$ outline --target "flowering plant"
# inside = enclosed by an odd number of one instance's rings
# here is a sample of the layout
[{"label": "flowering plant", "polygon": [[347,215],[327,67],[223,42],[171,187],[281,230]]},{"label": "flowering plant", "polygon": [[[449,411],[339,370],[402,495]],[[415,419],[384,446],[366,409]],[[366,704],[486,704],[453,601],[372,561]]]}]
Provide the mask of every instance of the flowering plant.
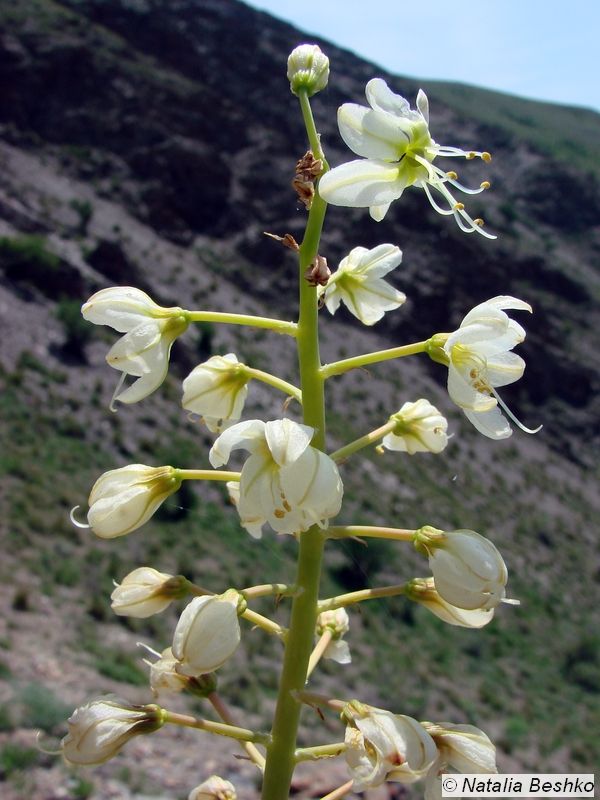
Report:
[{"label": "flowering plant", "polygon": [[[319,310],[324,305],[333,315],[342,303],[362,323],[371,327],[407,299],[389,276],[403,258],[395,243],[353,246],[332,274],[319,247],[327,204],[370,208],[371,217],[380,221],[408,187],[421,188],[437,212],[454,217],[461,231],[490,237],[451,192],[478,193],[490,184],[469,190],[435,163],[439,157],[490,158],[488,153],[438,145],[430,134],[427,96],[420,90],[414,110],[381,79],[370,80],[366,88],[368,107],[344,103],[337,117],[342,138],[361,159],[329,169],[308,99],[327,85],[330,62],[316,45],[302,45],[289,56],[288,73],[292,93],[298,97],[310,149],[298,160],[293,185],[308,215],[303,241],[271,234],[298,255],[299,309],[297,322],[223,312],[161,307],[139,289],[117,286],[99,291],[82,306],[84,318],[125,334],[109,351],[108,363],[137,381],[114,397],[124,403],[138,402],[160,386],[167,373],[171,344],[194,322],[249,326],[283,334],[297,344],[298,385],[239,361],[235,353],[212,356],[192,370],[183,383],[183,408],[201,417],[216,436],[203,469],[134,464],[109,471],[98,478],[89,495],[88,527],[100,538],[113,539],[139,530],[184,480],[224,482],[242,526],[257,540],[265,529],[295,537],[298,570],[293,584],[269,583],[243,588],[204,589],[182,575],[172,575],[147,566],[137,568],[116,585],[111,597],[115,614],[146,618],[185,598],[170,647],[149,648],[150,686],[155,696],[186,692],[211,704],[221,721],[180,714],[156,705],[132,706],[114,699],[99,699],[74,711],[61,747],[65,760],[75,764],[97,764],[114,757],[132,736],[151,733],[168,723],[236,739],[261,775],[263,800],[287,800],[295,767],[300,761],[343,756],[350,780],[326,796],[330,800],[392,781],[407,783],[423,781],[427,798],[439,797],[439,778],[446,770],[494,772],[495,748],[484,732],[466,723],[431,723],[352,699],[316,694],[305,687],[323,657],[342,665],[351,662],[349,607],[375,598],[400,596],[425,607],[445,624],[478,629],[490,623],[505,597],[508,572],[503,558],[491,541],[469,529],[446,531],[427,525],[408,528],[355,525],[334,519],[342,512],[343,482],[353,455],[366,448],[418,457],[440,454],[449,445],[448,420],[429,400],[407,398],[380,426],[334,449],[327,438],[326,381],[357,368],[425,353],[448,369],[448,395],[487,438],[504,439],[513,432],[500,410],[516,422],[495,390],[522,377],[525,362],[512,351],[526,334],[505,310],[532,310],[527,302],[508,296],[495,297],[474,307],[452,333],[432,333],[429,339],[322,364],[319,349]],[[245,634],[242,620],[277,638],[285,646],[272,727],[266,732],[239,727],[217,690],[216,670],[225,670]],[[355,537],[388,539],[399,546],[410,542],[427,558],[432,575],[389,586],[367,588],[328,598],[320,598],[320,575],[327,542]],[[340,712],[344,728],[336,742],[298,748],[297,737],[303,704]],[[301,421],[292,418],[287,399],[281,419],[242,419],[251,379],[260,381],[301,405]],[[200,783],[190,777],[190,799],[236,800],[236,790],[230,782],[215,774]],[[251,608],[255,598],[270,596],[292,599],[288,628]],[[241,451],[248,453],[237,472],[220,469]]]}]

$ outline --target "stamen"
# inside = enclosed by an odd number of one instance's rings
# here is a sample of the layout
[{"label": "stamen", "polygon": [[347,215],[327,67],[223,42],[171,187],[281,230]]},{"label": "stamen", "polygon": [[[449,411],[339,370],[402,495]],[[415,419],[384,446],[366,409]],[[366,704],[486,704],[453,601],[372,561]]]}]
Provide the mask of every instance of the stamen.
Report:
[{"label": "stamen", "polygon": [[495,390],[492,387],[492,391],[498,402],[504,411],[507,415],[520,429],[529,434],[536,434],[542,429],[543,425],[538,426],[536,429],[532,429],[528,428],[522,424],[510,410]]},{"label": "stamen", "polygon": [[483,181],[480,185],[481,189],[489,189],[491,185],[492,184],[488,181]]},{"label": "stamen", "polygon": [[454,171],[450,171],[446,173],[446,177],[449,179],[454,181],[458,179],[458,176],[456,172]]},{"label": "stamen", "polygon": [[89,529],[91,526],[88,524],[79,522],[74,516],[74,512],[82,506],[76,505],[78,506],[73,507],[69,513],[69,516],[72,523],[75,526],[82,529]]},{"label": "stamen", "polygon": [[492,159],[492,155],[488,152],[485,151],[481,153],[481,157],[484,162],[489,163]]},{"label": "stamen", "polygon": [[480,227],[483,227],[484,224],[484,220],[481,218],[475,218],[477,219],[473,220],[474,224]]},{"label": "stamen", "polygon": [[471,151],[472,152],[468,152],[465,157],[466,157],[467,160],[471,160],[475,158],[477,154],[475,152]]},{"label": "stamen", "polygon": [[[136,646],[142,648],[147,652],[152,655],[159,659],[161,658],[161,654],[145,643],[140,641],[136,642]],[[149,662],[144,659],[145,663],[149,663]]]},{"label": "stamen", "polygon": [[[421,185],[425,192],[432,207],[439,213],[443,215],[451,215],[454,213],[452,208],[446,209],[442,208],[436,201],[433,197],[427,183],[423,182],[422,181]],[[435,187],[441,192],[441,188],[438,186]]]},{"label": "stamen", "polygon": [[453,210],[457,211],[461,211],[465,209],[464,203],[460,202],[456,202],[454,205]]},{"label": "stamen", "polygon": [[503,603],[516,606],[521,604],[521,601],[516,599],[508,598],[504,598],[500,601]]},{"label": "stamen", "polygon": [[126,373],[122,372],[110,402],[109,406],[110,412],[116,413],[118,409],[115,405],[115,402],[120,391],[125,381]]}]

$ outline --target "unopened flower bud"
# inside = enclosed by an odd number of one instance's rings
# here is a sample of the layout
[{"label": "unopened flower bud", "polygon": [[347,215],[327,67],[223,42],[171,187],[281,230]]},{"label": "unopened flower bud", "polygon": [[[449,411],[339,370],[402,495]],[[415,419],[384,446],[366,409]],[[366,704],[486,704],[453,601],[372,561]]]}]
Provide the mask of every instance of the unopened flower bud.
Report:
[{"label": "unopened flower bud", "polygon": [[175,599],[186,595],[187,580],[182,576],[172,576],[149,567],[140,567],[127,575],[119,586],[117,584],[111,595],[111,607],[117,615],[147,618],[164,610]]},{"label": "unopened flower bud", "polygon": [[240,631],[237,604],[237,593],[226,593],[225,595],[196,597],[185,608],[176,627],[172,648],[173,656],[180,662],[176,670],[182,674],[195,677],[218,669],[234,652],[240,641]]},{"label": "unopened flower bud", "polygon": [[88,523],[95,534],[102,538],[114,538],[127,534],[141,526],[152,516],[165,499],[179,489],[181,481],[177,470],[170,466],[164,466],[155,468],[139,464],[134,464],[104,473],[94,484],[89,497]]},{"label": "unopened flower bud", "polygon": [[317,636],[321,636],[328,631],[331,633],[331,640],[323,653],[323,657],[327,658],[342,664],[351,663],[351,656],[349,646],[342,638],[349,631],[349,618],[345,609],[342,607],[322,612],[317,618],[316,629]]},{"label": "unopened flower bud", "polygon": [[297,95],[304,89],[309,97],[320,91],[326,87],[329,75],[329,59],[323,53],[317,45],[304,44],[295,48],[288,58],[287,76],[290,82],[291,91]]},{"label": "unopened flower bud", "polygon": [[425,789],[425,800],[436,800],[442,796],[442,780],[444,773],[457,772],[464,774],[497,774],[495,747],[484,732],[472,725],[461,725],[445,722],[436,723],[422,722],[423,726],[432,737],[438,749],[438,758],[427,775]]},{"label": "unopened flower bud", "polygon": [[490,622],[494,615],[494,609],[479,609],[467,610],[454,606],[447,602],[440,596],[435,587],[434,578],[417,578],[409,582],[405,590],[405,597],[422,605],[441,620],[451,625],[469,628],[481,628]]},{"label": "unopened flower bud", "polygon": [[448,440],[447,429],[448,423],[444,416],[430,403],[426,400],[421,398],[415,402],[406,402],[397,413],[390,417],[390,422],[394,421],[396,424],[393,430],[382,439],[382,446],[390,450],[406,452],[412,455],[417,452],[426,452],[439,453],[447,446]]},{"label": "unopened flower bud", "polygon": [[217,776],[213,775],[189,793],[188,800],[237,800],[237,794],[235,788],[232,783]]},{"label": "unopened flower bud", "polygon": [[404,783],[412,783],[425,775],[435,761],[437,752],[434,741],[421,724],[412,718],[404,715],[395,715],[385,710],[353,702],[345,707],[341,718],[347,722],[345,741],[347,748],[344,755],[354,782],[353,789],[359,791],[377,786],[386,781],[398,781]]},{"label": "unopened flower bud", "polygon": [[130,705],[111,698],[100,698],[84,706],[77,708],[68,721],[69,732],[63,739],[61,745],[63,756],[69,763],[77,765],[94,765],[104,763],[117,754],[127,741],[137,735],[155,732],[164,724],[164,711],[156,705],[138,706]]},{"label": "unopened flower bud", "polygon": [[[496,547],[487,539],[474,531],[466,530],[459,530],[445,533],[441,537],[437,536],[425,544],[421,536],[420,547],[425,546],[428,552],[429,564],[434,576],[436,589],[447,602],[464,609],[492,609],[504,599],[508,575],[505,563]],[[419,540],[418,534],[415,543]]]},{"label": "unopened flower bud", "polygon": [[238,421],[243,411],[248,391],[247,384],[249,380],[244,365],[239,362],[235,354],[231,353],[222,356],[214,356],[196,367],[183,381],[183,395],[182,404],[184,408],[203,417],[210,430],[220,430],[219,421]]}]

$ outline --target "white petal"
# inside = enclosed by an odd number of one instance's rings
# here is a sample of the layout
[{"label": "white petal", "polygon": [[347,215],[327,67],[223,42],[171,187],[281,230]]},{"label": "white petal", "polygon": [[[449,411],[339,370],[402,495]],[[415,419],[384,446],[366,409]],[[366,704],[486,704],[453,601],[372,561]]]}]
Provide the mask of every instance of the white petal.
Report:
[{"label": "white petal", "polygon": [[209,461],[213,467],[217,468],[228,462],[232,451],[238,449],[243,449],[253,453],[265,436],[265,422],[258,420],[250,420],[233,425],[221,434],[215,441],[209,453]]},{"label": "white petal", "polygon": [[525,368],[525,363],[523,359],[515,353],[509,352],[506,352],[486,357],[486,372],[489,383],[494,387],[498,387],[507,385],[521,378]]},{"label": "white petal", "polygon": [[427,124],[429,124],[429,105],[427,96],[423,90],[419,88],[416,101],[416,105],[419,111]]},{"label": "white petal", "polygon": [[355,248],[350,252],[349,256],[340,263],[340,269],[346,260],[357,264],[352,271],[358,274],[363,274],[367,275],[371,278],[380,278],[387,274],[401,263],[402,259],[402,251],[397,246],[385,243],[368,250],[364,248]]},{"label": "white petal", "polygon": [[479,432],[491,439],[498,440],[507,438],[512,435],[512,430],[508,422],[499,409],[496,407],[490,410],[482,412],[471,411],[463,408],[464,414]]},{"label": "white petal", "polygon": [[411,119],[416,115],[414,111],[411,111],[409,102],[403,97],[394,93],[383,79],[377,78],[370,80],[366,86],[366,95],[369,105],[373,108],[397,117]]},{"label": "white petal", "polygon": [[406,301],[406,295],[391,286],[383,280],[375,278],[364,281],[362,285],[354,284],[356,287],[355,291],[348,291],[353,288],[352,283],[348,287],[342,286],[340,290],[344,302],[353,315],[366,325],[373,325],[383,317],[386,311],[396,309]]},{"label": "white petal", "polygon": [[511,309],[520,310],[524,310],[532,313],[532,307],[527,303],[511,296],[496,296],[474,307],[464,318],[463,324],[468,324],[471,317],[479,317],[488,315],[492,309],[497,310]]},{"label": "white petal", "polygon": [[347,642],[341,639],[336,640],[332,640],[324,651],[323,656],[325,658],[330,659],[338,663],[343,664],[351,663],[351,655],[349,646]]},{"label": "white petal", "polygon": [[110,366],[136,376],[144,375],[149,371],[147,364],[148,353],[160,343],[162,337],[160,327],[155,320],[147,320],[138,325],[132,330],[117,341],[108,352],[106,359]]},{"label": "white petal", "polygon": [[464,410],[468,409],[482,413],[495,408],[497,404],[495,398],[476,390],[465,376],[464,372],[468,372],[468,365],[466,370],[459,370],[450,362],[448,373],[448,393],[452,400],[460,407]]},{"label": "white petal", "polygon": [[314,433],[314,429],[308,426],[299,424],[288,419],[267,422],[265,426],[265,437],[270,451],[275,462],[280,466],[285,466],[296,462],[309,445]]},{"label": "white petal", "polygon": [[338,126],[343,140],[352,151],[365,158],[393,162],[398,162],[404,153],[409,142],[409,134],[403,130],[408,124],[387,114],[372,110],[356,104],[343,104],[338,111]]},{"label": "white petal", "polygon": [[379,222],[383,220],[388,211],[391,204],[387,203],[388,204],[369,206],[369,212],[371,217],[374,221]]},{"label": "white petal", "polygon": [[120,332],[126,332],[140,323],[143,317],[149,317],[153,311],[160,308],[145,292],[133,287],[110,287],[94,294],[82,307],[82,314],[85,319],[95,324],[107,325]]},{"label": "white petal", "polygon": [[[135,403],[150,395],[162,384],[168,372],[169,358],[172,343],[161,338],[156,346],[145,353],[145,373],[140,377],[128,388],[116,395],[115,399],[123,403]],[[129,372],[129,368],[124,371]]]},{"label": "white petal", "polygon": [[361,159],[343,164],[326,173],[319,181],[318,190],[320,195],[326,202],[336,205],[354,207],[365,207],[385,205],[400,197],[406,185],[406,177],[400,177],[401,171],[397,166],[380,161]]}]

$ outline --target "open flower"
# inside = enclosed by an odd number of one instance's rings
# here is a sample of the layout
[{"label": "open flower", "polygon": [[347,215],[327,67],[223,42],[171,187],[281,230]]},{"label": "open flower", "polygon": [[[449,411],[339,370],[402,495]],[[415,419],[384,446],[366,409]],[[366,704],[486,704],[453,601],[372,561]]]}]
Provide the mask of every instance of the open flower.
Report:
[{"label": "open flower", "polygon": [[495,609],[463,609],[449,603],[441,597],[436,588],[434,578],[415,578],[407,584],[405,591],[405,597],[410,600],[419,603],[440,619],[450,625],[469,628],[480,628],[488,624],[493,618]]},{"label": "open flower", "polygon": [[512,429],[498,407],[499,404],[509,417],[525,432],[536,433],[540,428],[533,430],[524,427],[514,416],[503,402],[496,391],[496,387],[507,385],[517,380],[524,374],[525,362],[521,357],[511,352],[514,347],[525,339],[525,332],[521,325],[509,318],[504,309],[532,310],[530,304],[510,296],[497,296],[473,308],[463,319],[458,329],[449,335],[443,348],[449,361],[448,390],[450,397],[464,412],[467,417],[480,432],[492,439],[503,439],[511,435]]},{"label": "open flower", "polygon": [[447,429],[448,423],[444,416],[430,403],[426,400],[421,398],[415,402],[405,402],[398,412],[390,417],[390,421],[396,421],[395,428],[382,439],[382,446],[390,450],[407,452],[412,455],[417,452],[426,452],[439,453],[447,446],[448,440]]},{"label": "open flower", "polygon": [[152,516],[165,499],[179,489],[181,481],[177,474],[177,470],[170,466],[152,467],[139,464],[135,464],[106,472],[98,479],[92,488],[89,498],[88,524],[95,534],[102,538],[114,538],[127,534],[141,526]]},{"label": "open flower", "polygon": [[194,598],[182,612],[174,633],[172,648],[173,657],[178,661],[177,671],[184,675],[197,676],[211,672],[223,665],[235,651],[240,641],[240,631],[237,608],[238,594],[234,591],[220,596],[203,596]]},{"label": "open flower", "polygon": [[455,172],[446,172],[433,163],[437,156],[491,159],[489,153],[470,151],[439,145],[433,140],[429,131],[429,114],[427,97],[421,89],[417,96],[417,110],[412,110],[407,100],[391,91],[384,80],[376,78],[367,83],[366,95],[370,108],[352,103],[343,104],[338,111],[338,123],[341,136],[350,149],[362,158],[337,167],[322,176],[318,189],[322,198],[333,205],[356,207],[369,207],[371,216],[378,222],[383,219],[392,201],[399,199],[405,188],[413,185],[423,189],[434,209],[444,215],[453,215],[459,227],[467,233],[478,232],[489,238],[496,238],[482,230],[482,220],[473,218],[465,211],[463,203],[456,200],[449,187],[468,194],[477,194],[490,186],[487,181],[475,189],[470,189],[459,183]]},{"label": "open flower", "polygon": [[353,789],[359,791],[377,786],[387,780],[408,783],[415,782],[426,774],[436,760],[437,749],[433,740],[421,724],[412,718],[404,715],[395,715],[385,710],[353,702],[346,706],[342,715],[348,723],[345,738],[346,747],[345,756],[353,781]]},{"label": "open flower", "polygon": [[183,382],[183,395],[182,404],[185,409],[202,416],[208,428],[214,432],[220,431],[223,422],[240,420],[248,391],[247,384],[249,379],[245,372],[245,366],[239,362],[235,354],[230,353],[223,356],[214,356],[193,369]]},{"label": "open flower", "polygon": [[389,244],[383,244],[369,250],[363,247],[356,247],[340,263],[338,268],[330,277],[326,285],[321,291],[320,295],[330,313],[334,314],[342,301],[351,313],[366,325],[373,325],[381,319],[386,311],[396,309],[405,302],[406,296],[383,280],[383,276],[399,265],[402,259],[402,251],[396,246]]},{"label": "open flower", "polygon": [[[107,325],[124,334],[113,346],[106,357],[108,364],[123,373],[112,399],[125,403],[134,403],[149,395],[159,387],[166,377],[171,347],[176,338],[186,330],[189,324],[185,310],[178,307],[165,308],[158,305],[144,292],[134,287],[110,287],[95,293],[82,307],[82,314],[85,319],[95,324]],[[138,378],[131,386],[121,391],[126,374]]]},{"label": "open flower", "polygon": [[242,422],[229,428],[218,437],[209,454],[210,463],[216,468],[228,462],[232,451],[236,449],[246,449],[250,454],[243,467],[238,491],[230,488],[230,493],[237,506],[242,525],[255,537],[259,535],[261,526],[266,522],[277,532],[290,534],[305,531],[314,524],[327,528],[328,520],[339,512],[342,500],[343,486],[336,466],[331,458],[310,445],[314,429],[287,419],[265,422],[258,420]]},{"label": "open flower", "polygon": [[345,609],[341,607],[339,608],[325,611],[317,616],[316,631],[318,638],[328,633],[330,637],[330,641],[323,653],[323,657],[334,661],[341,664],[346,664],[352,661],[348,643],[341,638],[349,631],[349,618]]},{"label": "open flower", "polygon": [[187,800],[237,800],[237,796],[236,789],[230,781],[224,779],[214,774],[190,792]]},{"label": "open flower", "polygon": [[432,737],[438,749],[438,757],[427,775],[425,793],[425,800],[442,800],[442,778],[445,773],[454,772],[465,774],[497,774],[495,747],[487,735],[475,726],[442,722],[438,723],[422,722],[423,726]]},{"label": "open flower", "polygon": [[416,548],[427,553],[435,582],[435,588],[444,600],[453,605],[463,609],[472,610],[476,609],[485,610],[494,609],[504,598],[508,575],[505,563],[500,553],[491,541],[471,530],[459,530],[448,532],[442,532],[427,527],[420,530],[415,537]]},{"label": "open flower", "polygon": [[185,593],[186,580],[181,576],[172,576],[149,567],[141,567],[134,570],[125,577],[121,583],[116,586],[111,595],[111,607],[117,615],[146,618],[161,612],[169,606],[172,601]]},{"label": "open flower", "polygon": [[68,733],[61,742],[61,747],[64,758],[71,764],[87,766],[104,763],[117,754],[127,741],[136,735],[154,732],[163,725],[163,711],[156,705],[139,706],[130,705],[111,698],[100,698],[76,709],[68,721]]}]

